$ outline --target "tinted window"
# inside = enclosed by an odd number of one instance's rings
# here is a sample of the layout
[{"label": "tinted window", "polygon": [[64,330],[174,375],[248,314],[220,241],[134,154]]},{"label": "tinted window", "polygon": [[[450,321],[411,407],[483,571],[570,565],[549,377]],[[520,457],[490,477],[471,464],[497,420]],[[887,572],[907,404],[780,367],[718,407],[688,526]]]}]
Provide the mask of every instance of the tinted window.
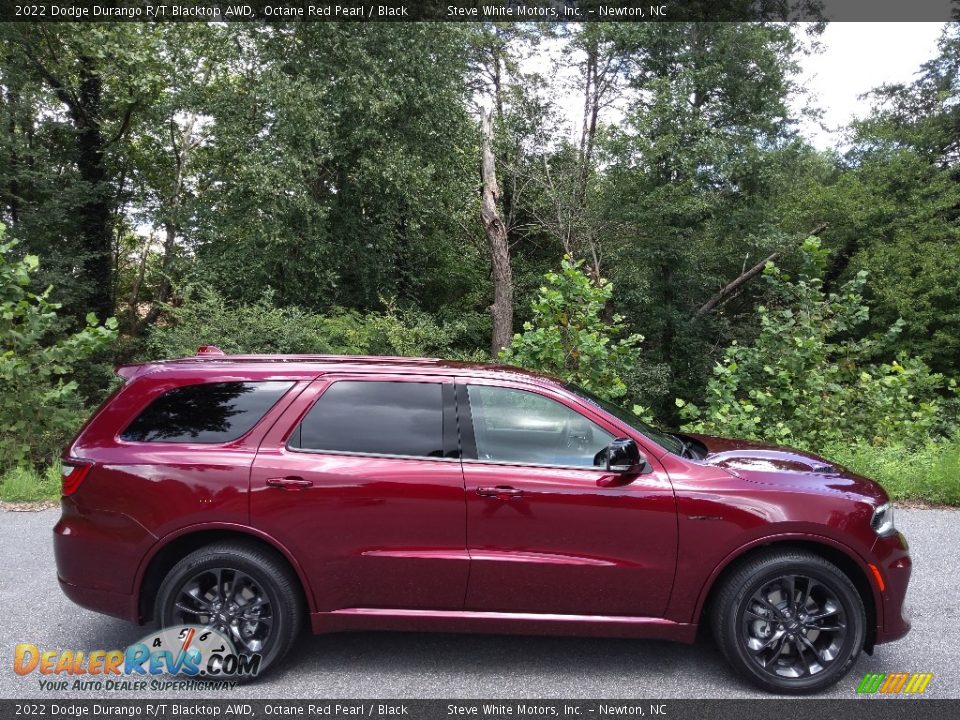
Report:
[{"label": "tinted window", "polygon": [[364,381],[340,381],[331,385],[314,405],[291,440],[291,446],[301,449],[424,457],[443,457],[443,424],[441,383]]},{"label": "tinted window", "polygon": [[478,458],[482,460],[568,466],[594,466],[603,462],[597,455],[612,441],[613,436],[579,413],[554,400],[538,394],[509,388],[491,386],[469,385],[468,391]]},{"label": "tinted window", "polygon": [[221,443],[239,438],[251,429],[294,383],[270,381],[266,382],[225,382],[190,385],[174,389],[156,399],[131,423],[121,436],[123,440],[134,441]]}]

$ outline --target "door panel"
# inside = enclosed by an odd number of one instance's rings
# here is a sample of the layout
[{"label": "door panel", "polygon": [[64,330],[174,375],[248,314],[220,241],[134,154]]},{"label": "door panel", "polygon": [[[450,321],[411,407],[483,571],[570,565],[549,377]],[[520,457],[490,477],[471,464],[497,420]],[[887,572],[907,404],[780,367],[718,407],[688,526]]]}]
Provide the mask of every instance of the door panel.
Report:
[{"label": "door panel", "polygon": [[[674,577],[677,546],[676,510],[672,487],[655,458],[648,457],[655,471],[627,479],[599,468],[532,466],[518,463],[524,449],[523,426],[531,429],[531,458],[542,463],[553,457],[544,451],[550,420],[560,418],[562,433],[575,440],[561,444],[556,452],[563,461],[583,465],[590,463],[600,438],[626,435],[625,429],[586,409],[563,404],[582,420],[568,423],[561,408],[557,413],[543,409],[542,400],[533,398],[524,417],[522,411],[491,420],[475,413],[472,419],[461,408],[461,432],[468,435],[465,448],[476,442],[476,460],[464,458],[464,473],[467,496],[467,544],[472,558],[466,605],[468,610],[573,614],[622,615],[657,617],[664,612]],[[506,415],[505,407],[488,390],[480,399],[488,415]],[[562,403],[564,395],[539,388],[534,391]],[[485,422],[485,428],[476,431],[475,440],[469,437],[477,422]],[[463,407],[468,394],[458,390],[458,406]],[[502,438],[511,426],[519,431],[514,438]],[[515,455],[510,461],[492,461],[505,453]],[[472,407],[479,402],[477,392],[469,397]],[[529,389],[513,385],[513,391]]]},{"label": "door panel", "polygon": [[[356,607],[459,609],[463,606],[469,562],[465,547],[464,487],[461,467],[457,456],[421,458],[361,454],[353,448],[349,454],[329,450],[301,450],[287,447],[289,440],[302,436],[315,445],[323,443],[313,432],[299,431],[300,423],[316,400],[337,383],[397,381],[396,376],[334,376],[316,381],[267,435],[255,460],[251,480],[251,516],[254,524],[286,545],[303,566],[310,580],[319,611]],[[378,418],[389,416],[392,422],[404,423],[403,415],[384,410],[357,432],[376,446]],[[403,382],[439,382],[445,389],[442,396],[452,404],[452,382],[437,378],[403,376]],[[339,422],[352,423],[364,412],[375,412],[361,403],[353,405],[359,416],[344,415]],[[444,443],[449,446],[451,435],[449,425],[453,415],[443,417]],[[382,439],[395,441],[400,431]],[[346,412],[342,403],[337,412]]]}]

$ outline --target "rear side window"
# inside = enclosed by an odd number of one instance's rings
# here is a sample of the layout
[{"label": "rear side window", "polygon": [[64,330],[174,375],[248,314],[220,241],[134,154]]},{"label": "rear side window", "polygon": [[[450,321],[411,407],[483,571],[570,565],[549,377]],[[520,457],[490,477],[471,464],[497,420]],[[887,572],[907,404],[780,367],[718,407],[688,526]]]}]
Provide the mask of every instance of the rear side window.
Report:
[{"label": "rear side window", "polygon": [[295,449],[349,453],[424,457],[443,457],[443,441],[442,384],[435,383],[373,381],[340,381],[332,384],[313,406],[291,438],[289,445]]},{"label": "rear side window", "polygon": [[265,381],[261,382],[221,382],[190,385],[173,389],[153,401],[124,431],[120,438],[127,441],[160,442],[222,443],[237,439],[252,429],[266,413],[292,386],[292,382]]}]

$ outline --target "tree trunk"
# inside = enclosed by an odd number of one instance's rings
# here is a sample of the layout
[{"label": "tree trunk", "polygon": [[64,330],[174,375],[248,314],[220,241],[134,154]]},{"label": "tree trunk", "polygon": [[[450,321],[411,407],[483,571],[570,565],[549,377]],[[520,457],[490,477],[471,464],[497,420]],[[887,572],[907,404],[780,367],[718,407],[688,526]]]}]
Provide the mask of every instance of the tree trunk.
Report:
[{"label": "tree trunk", "polygon": [[[587,217],[587,199],[589,183],[593,174],[594,150],[600,106],[610,86],[605,77],[611,71],[609,65],[611,61],[608,57],[601,68],[600,45],[594,38],[586,49],[586,60],[584,66],[584,97],[583,118],[570,215],[571,246],[576,250],[574,256],[587,262],[588,274],[595,284],[599,285],[602,276],[601,259],[594,227]],[[612,318],[613,312],[612,303],[608,301],[603,314]]]},{"label": "tree trunk", "polygon": [[[27,57],[56,95],[67,107],[76,132],[77,166],[81,178],[86,184],[84,200],[77,209],[81,250],[80,271],[87,297],[85,310],[94,311],[101,321],[113,315],[115,310],[114,281],[112,204],[114,193],[110,186],[105,157],[108,144],[102,132],[101,119],[103,83],[94,57],[83,55],[78,58],[79,80],[76,90],[69,88],[45,66],[31,46],[26,43],[23,48]],[[117,140],[126,131],[133,108],[131,105],[121,125]]]},{"label": "tree trunk", "polygon": [[132,326],[131,333],[135,336],[139,335],[159,317],[164,305],[169,300],[173,290],[172,277],[177,237],[180,231],[179,220],[183,203],[183,197],[187,171],[193,152],[201,140],[193,135],[198,116],[190,115],[186,120],[184,128],[178,137],[177,126],[173,115],[169,119],[171,151],[175,169],[174,179],[167,202],[167,218],[163,225],[165,233],[161,263],[161,278],[152,304],[148,312]]},{"label": "tree trunk", "polygon": [[586,192],[592,169],[593,156],[597,127],[599,108],[602,98],[603,89],[600,84],[599,71],[599,48],[595,42],[587,49],[587,59],[585,67],[585,79],[583,124],[581,136],[578,163],[578,173],[575,200],[576,207],[582,212],[586,199]]},{"label": "tree trunk", "polygon": [[102,93],[102,82],[91,58],[81,58],[80,101],[82,112],[75,115],[74,121],[78,128],[78,169],[87,186],[87,198],[79,209],[80,230],[84,252],[83,268],[88,296],[88,306],[102,321],[114,314],[112,251],[112,223],[110,197],[104,156],[105,142],[99,122]]},{"label": "tree trunk", "polygon": [[18,179],[20,170],[16,139],[17,131],[17,117],[19,106],[19,96],[13,88],[7,88],[7,102],[9,109],[9,115],[8,130],[10,142],[9,169],[9,184],[8,189],[9,197],[7,203],[11,224],[15,227],[19,222],[20,194],[21,190]]},{"label": "tree trunk", "polygon": [[497,208],[499,190],[497,182],[493,146],[493,128],[492,111],[481,110],[482,156],[481,171],[482,189],[481,219],[487,239],[491,258],[494,298],[490,308],[492,322],[491,355],[494,359],[501,350],[510,343],[513,331],[512,274],[506,228]]},{"label": "tree trunk", "polygon": [[134,283],[128,300],[128,304],[130,319],[130,326],[136,330],[138,323],[138,309],[140,298],[141,289],[145,278],[146,269],[152,237],[152,235],[145,238],[139,265],[137,277]]}]

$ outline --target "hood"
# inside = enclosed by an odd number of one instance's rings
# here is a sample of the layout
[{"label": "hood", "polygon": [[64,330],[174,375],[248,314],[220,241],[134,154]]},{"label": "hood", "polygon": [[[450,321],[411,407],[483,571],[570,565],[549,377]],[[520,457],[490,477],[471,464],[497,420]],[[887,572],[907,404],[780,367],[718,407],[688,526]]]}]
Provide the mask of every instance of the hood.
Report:
[{"label": "hood", "polygon": [[753,441],[731,439],[695,434],[685,436],[704,444],[707,453],[701,462],[721,468],[742,479],[763,484],[809,490],[824,490],[859,495],[883,501],[887,498],[885,491],[876,483],[818,455],[804,451]]}]

